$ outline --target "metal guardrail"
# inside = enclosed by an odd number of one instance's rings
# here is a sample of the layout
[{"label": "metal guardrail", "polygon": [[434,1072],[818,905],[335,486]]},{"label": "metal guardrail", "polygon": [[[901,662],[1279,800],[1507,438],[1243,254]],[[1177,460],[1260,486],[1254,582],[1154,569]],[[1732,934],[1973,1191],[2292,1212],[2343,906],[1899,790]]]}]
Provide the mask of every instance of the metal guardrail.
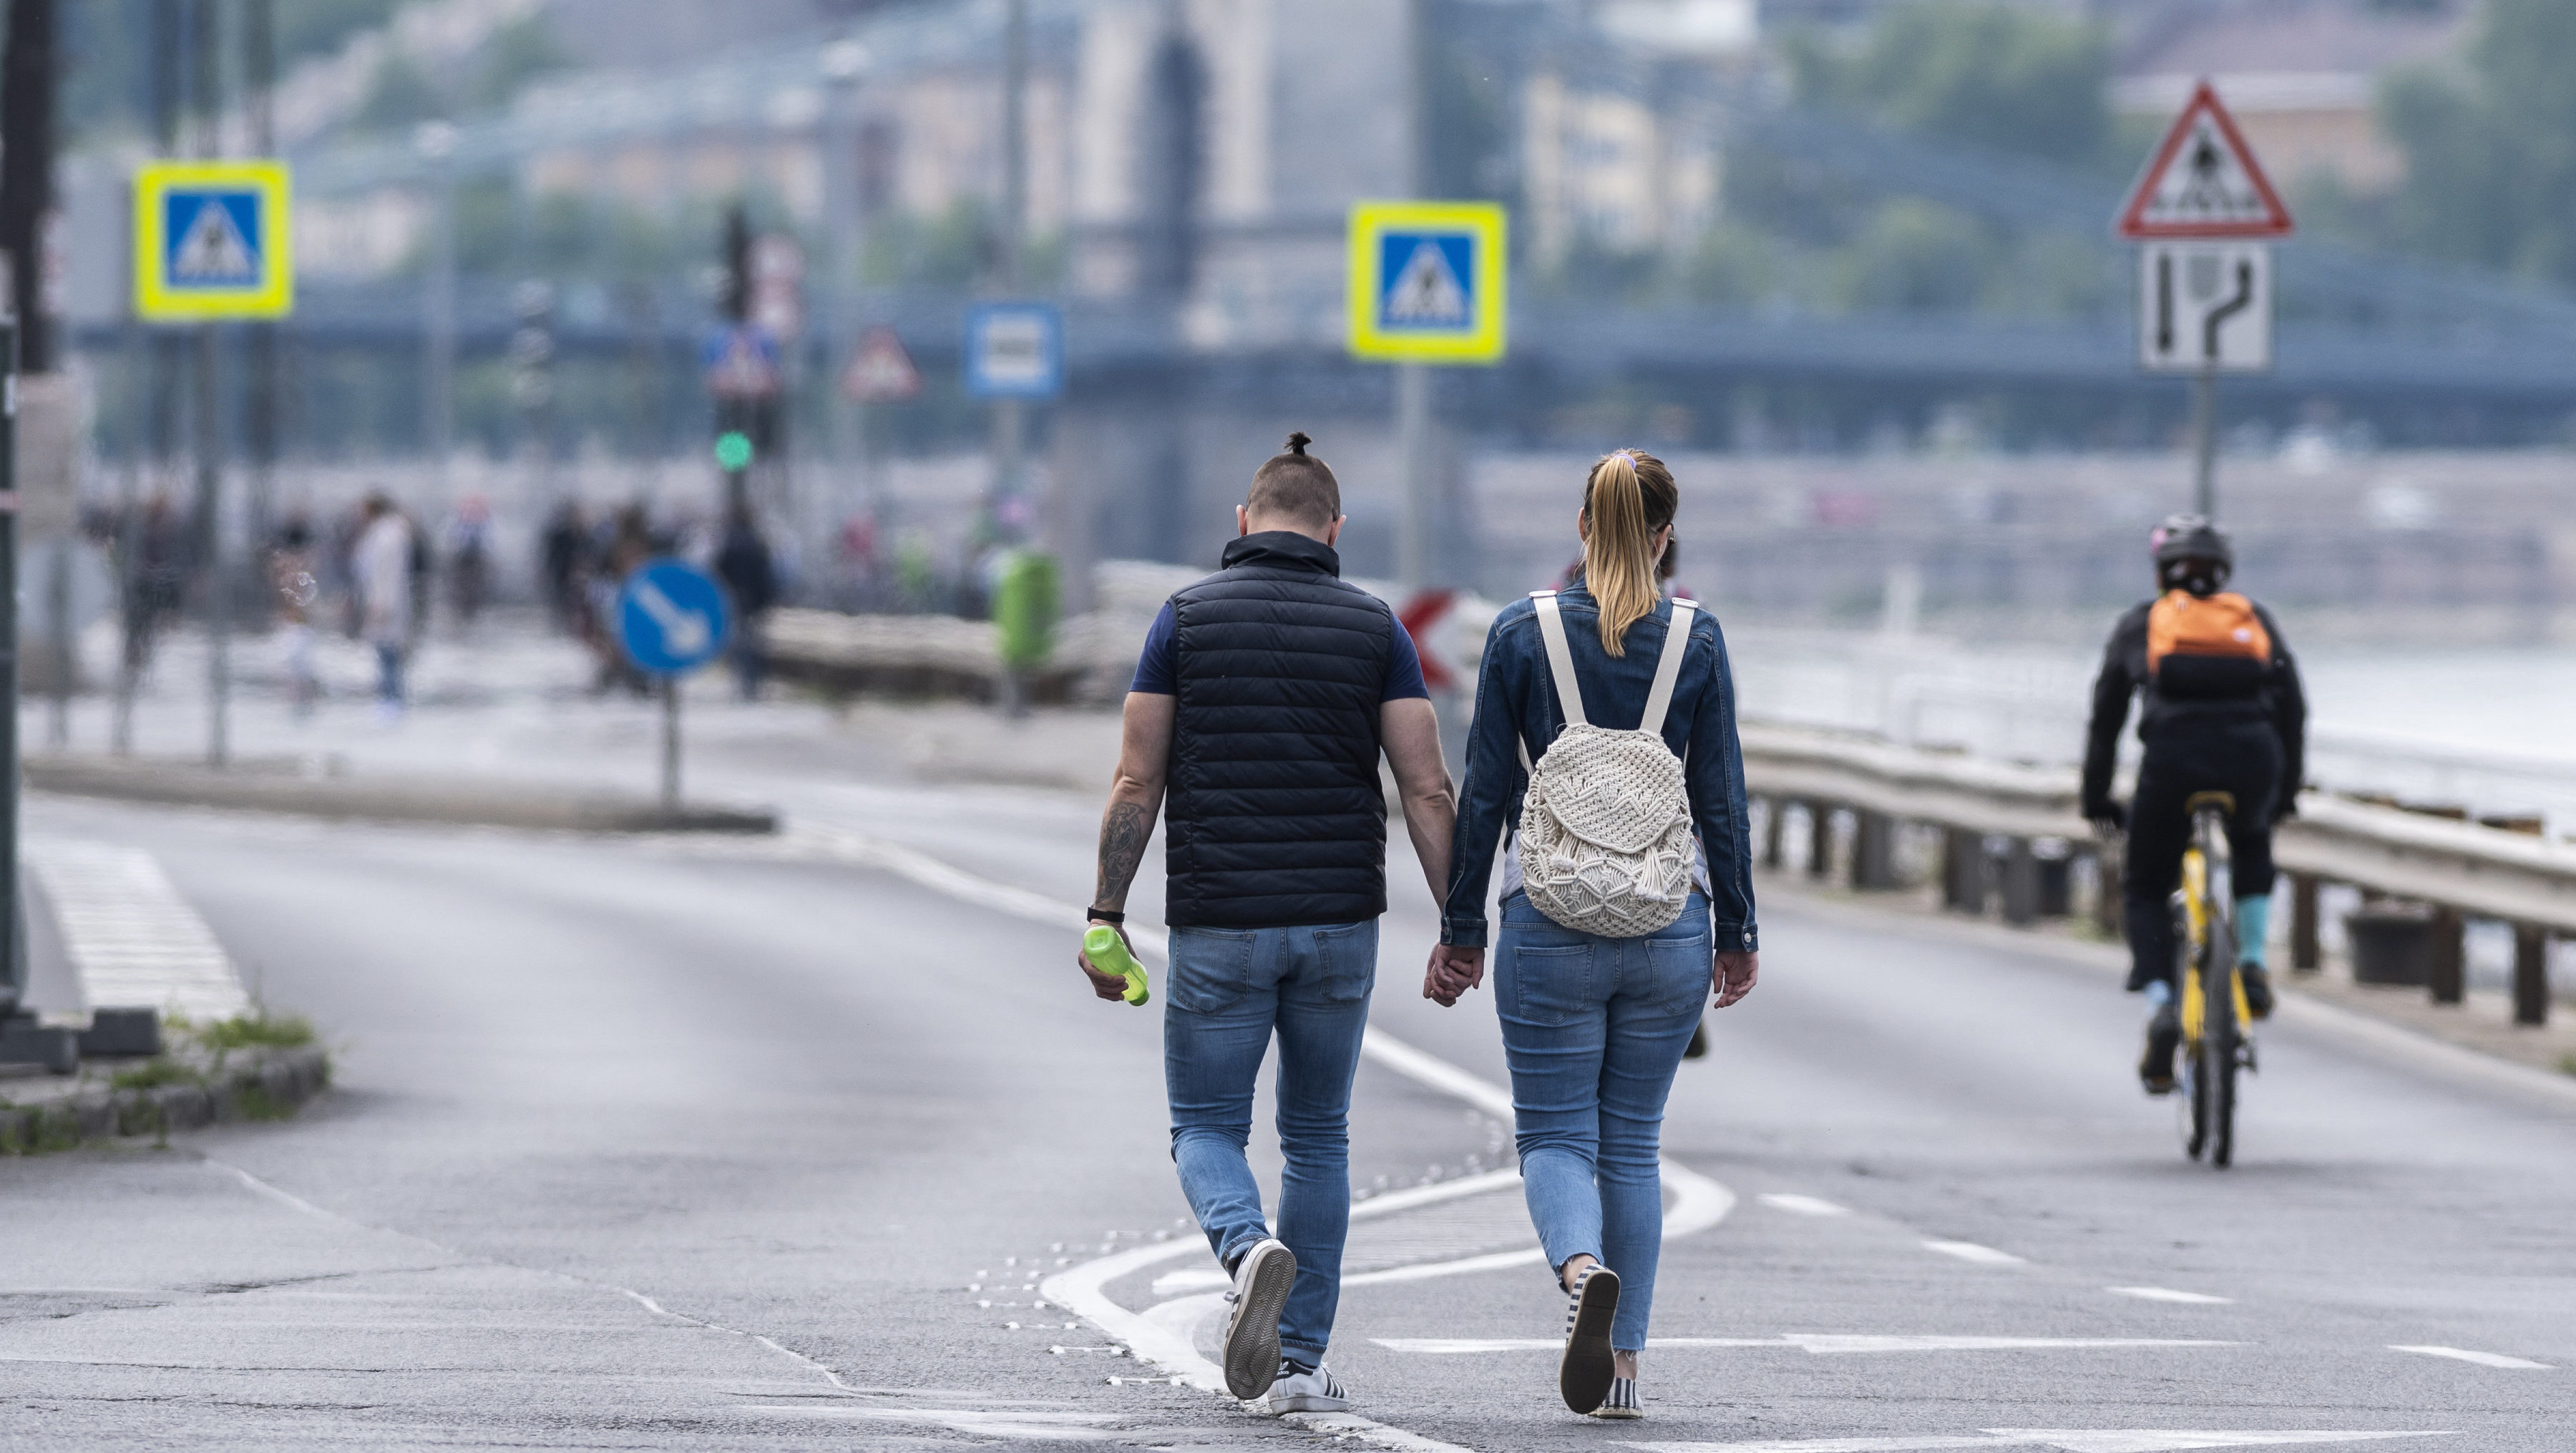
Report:
[{"label": "metal guardrail", "polygon": [[[1771,725],[1746,725],[1741,731],[1748,790],[1773,807],[1766,857],[1776,865],[1784,804],[1805,804],[1814,838],[1809,870],[1821,876],[1835,810],[1856,815],[1849,871],[1855,888],[1894,888],[1893,827],[1909,821],[1945,830],[1944,895],[1954,906],[1981,910],[1998,863],[2007,920],[2021,922],[2066,911],[2062,864],[2089,855],[2116,874],[2116,854],[2097,843],[2079,811],[2077,774],[2071,768],[2017,765],[1892,745],[1862,737]],[[2502,920],[2516,927],[2515,999],[2518,1022],[2541,1023],[2547,1014],[2546,943],[2552,935],[2576,935],[2576,844],[2308,791],[2274,836],[2274,856],[2292,891],[2293,966],[2312,969],[2317,961],[2317,888],[2331,882],[2433,906],[2438,931],[2431,991],[2438,1002],[2461,998],[2458,932],[2468,918]],[[1989,839],[2007,840],[2000,854]]]}]

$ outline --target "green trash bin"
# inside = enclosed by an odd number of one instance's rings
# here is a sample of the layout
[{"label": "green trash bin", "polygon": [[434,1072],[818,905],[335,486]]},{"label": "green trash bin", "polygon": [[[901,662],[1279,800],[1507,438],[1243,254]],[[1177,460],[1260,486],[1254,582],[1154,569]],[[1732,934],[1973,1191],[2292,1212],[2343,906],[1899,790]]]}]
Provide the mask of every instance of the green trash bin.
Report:
[{"label": "green trash bin", "polygon": [[1057,565],[1052,556],[1032,551],[1013,551],[1003,564],[993,597],[992,616],[997,629],[1006,705],[1016,711],[1026,702],[1028,678],[1048,662],[1059,613],[1059,587]]}]

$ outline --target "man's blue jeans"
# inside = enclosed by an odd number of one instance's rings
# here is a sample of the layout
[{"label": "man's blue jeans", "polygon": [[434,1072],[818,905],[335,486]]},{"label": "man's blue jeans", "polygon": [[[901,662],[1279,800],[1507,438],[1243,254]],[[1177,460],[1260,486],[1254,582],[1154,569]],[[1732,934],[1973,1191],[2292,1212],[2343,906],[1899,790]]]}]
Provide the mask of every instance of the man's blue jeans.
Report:
[{"label": "man's blue jeans", "polygon": [[1227,1264],[1271,1232],[1246,1155],[1256,1080],[1274,1030],[1281,1048],[1276,1091],[1278,1133],[1285,1163],[1278,1206],[1278,1237],[1294,1252],[1299,1270],[1281,1318],[1282,1352],[1304,1363],[1322,1360],[1335,1316],[1349,1209],[1347,1116],[1377,959],[1378,923],[1372,920],[1341,925],[1255,929],[1173,928],[1163,1032],[1173,1153],[1184,1193],[1219,1259]]},{"label": "man's blue jeans", "polygon": [[1672,1079],[1712,992],[1713,950],[1706,900],[1694,892],[1677,922],[1645,938],[1619,939],[1585,934],[1558,926],[1517,893],[1505,901],[1494,953],[1495,994],[1512,1081],[1517,1143],[1529,1212],[1551,1268],[1588,1253],[1621,1277],[1621,1296],[1611,1335],[1614,1349],[1633,1352],[1644,1348],[1661,1241],[1660,1125]]}]

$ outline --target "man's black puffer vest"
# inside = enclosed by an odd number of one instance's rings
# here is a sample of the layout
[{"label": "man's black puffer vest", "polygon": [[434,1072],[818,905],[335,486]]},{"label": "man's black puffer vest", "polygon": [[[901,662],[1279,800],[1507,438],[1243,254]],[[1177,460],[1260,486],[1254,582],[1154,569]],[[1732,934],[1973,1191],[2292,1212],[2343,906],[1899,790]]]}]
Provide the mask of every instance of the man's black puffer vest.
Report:
[{"label": "man's black puffer vest", "polygon": [[1167,922],[1174,926],[1244,928],[1350,923],[1384,913],[1385,802],[1379,775],[1381,701],[1392,652],[1393,616],[1384,601],[1338,579],[1338,557],[1328,545],[1284,530],[1243,536],[1225,547],[1223,570],[1173,595],[1177,704],[1166,810]]}]

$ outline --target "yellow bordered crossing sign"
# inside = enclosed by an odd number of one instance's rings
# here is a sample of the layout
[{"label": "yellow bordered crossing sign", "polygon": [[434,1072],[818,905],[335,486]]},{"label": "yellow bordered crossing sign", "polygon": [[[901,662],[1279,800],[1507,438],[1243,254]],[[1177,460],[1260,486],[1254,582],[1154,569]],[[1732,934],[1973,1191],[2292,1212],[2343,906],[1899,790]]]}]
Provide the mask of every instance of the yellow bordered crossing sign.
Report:
[{"label": "yellow bordered crossing sign", "polygon": [[284,163],[272,160],[149,162],[136,172],[133,209],[134,305],[137,317],[154,322],[192,322],[283,317],[293,310],[293,278],[289,174]]},{"label": "yellow bordered crossing sign", "polygon": [[1503,207],[1489,202],[1360,202],[1351,210],[1348,233],[1348,342],[1353,355],[1369,360],[1487,365],[1501,360],[1506,349],[1507,285],[1506,219]]}]

